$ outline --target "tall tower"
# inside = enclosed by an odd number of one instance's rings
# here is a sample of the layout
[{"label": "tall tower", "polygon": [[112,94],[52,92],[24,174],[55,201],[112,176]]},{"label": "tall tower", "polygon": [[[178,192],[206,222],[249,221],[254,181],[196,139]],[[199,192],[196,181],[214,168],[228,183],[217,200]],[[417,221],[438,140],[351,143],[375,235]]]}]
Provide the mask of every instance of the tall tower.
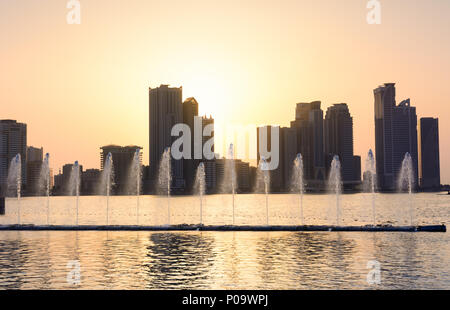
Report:
[{"label": "tall tower", "polygon": [[190,159],[183,159],[183,175],[185,182],[187,191],[190,192],[193,188],[196,170],[199,163],[199,160],[194,159],[194,142],[195,138],[194,134],[195,130],[195,117],[198,116],[198,111],[199,105],[195,98],[191,97],[185,100],[182,104],[183,110],[183,120],[184,124],[188,125],[190,129],[191,135],[191,150]]},{"label": "tall tower", "polygon": [[396,93],[395,88],[395,83],[387,83],[374,89],[375,131],[376,170],[379,189],[394,189],[395,184],[394,180],[393,161],[393,130],[392,125],[393,119],[393,110],[395,106],[395,97]]},{"label": "tall tower", "polygon": [[7,187],[7,180],[8,172],[11,160],[19,153],[21,157],[22,178],[22,183],[26,183],[26,165],[27,143],[27,125],[23,123],[19,123],[15,120],[0,120],[0,195],[6,193]]},{"label": "tall tower", "polygon": [[378,185],[381,190],[386,190],[391,191],[396,189],[396,185],[402,162],[406,153],[410,153],[413,161],[413,167],[415,174],[415,183],[417,186],[418,164],[417,129],[417,123],[416,108],[410,105],[410,99],[405,100],[396,106],[395,95],[395,83],[387,83],[374,90],[375,104],[375,131],[376,153],[376,165]]},{"label": "tall tower", "polygon": [[440,188],[440,166],[439,143],[439,126],[437,118],[420,118],[420,186],[424,189],[432,189],[436,190]]},{"label": "tall tower", "polygon": [[[160,85],[160,87],[154,88],[149,88],[149,155],[150,177],[153,182],[157,182],[160,159],[166,148],[170,147],[177,138],[171,136],[172,127],[176,124],[183,122],[182,93],[182,87],[178,88],[171,88],[167,85]],[[183,171],[183,164],[182,160],[172,160],[172,189],[177,190],[184,188]]]},{"label": "tall tower", "polygon": [[406,99],[396,106],[393,111],[393,159],[394,181],[397,181],[400,173],[402,162],[404,159],[406,153],[410,153],[413,162],[414,178],[414,182],[415,186],[418,186],[418,146],[417,121],[416,108],[410,105],[410,99]]},{"label": "tall tower", "polygon": [[[335,104],[327,109],[324,124],[324,137],[325,141],[324,145],[327,162],[330,163],[334,155],[338,155],[341,162],[342,170],[342,179],[344,183],[355,181],[354,162],[353,137],[353,120],[350,114],[347,104],[342,103],[340,104]],[[328,163],[327,168],[329,167]]]},{"label": "tall tower", "polygon": [[298,103],[296,107],[296,120],[291,122],[291,128],[296,128],[297,132],[297,153],[302,153],[304,164],[304,175],[309,187],[310,186],[318,188],[323,186],[326,178],[325,169],[323,135],[323,113],[320,100],[309,103]]}]

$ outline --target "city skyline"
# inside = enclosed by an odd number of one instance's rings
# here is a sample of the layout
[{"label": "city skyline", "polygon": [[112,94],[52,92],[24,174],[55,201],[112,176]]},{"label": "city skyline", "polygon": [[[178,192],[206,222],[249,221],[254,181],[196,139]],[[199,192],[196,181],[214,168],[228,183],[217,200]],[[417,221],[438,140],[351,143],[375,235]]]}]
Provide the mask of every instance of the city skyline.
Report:
[{"label": "city skyline", "polygon": [[[67,25],[65,19],[67,11],[63,5],[48,3],[43,7],[39,1],[19,2],[4,1],[0,4],[2,19],[8,25],[0,28],[3,54],[0,64],[8,74],[1,75],[0,100],[6,107],[2,112],[2,119],[16,119],[29,125],[29,145],[42,146],[53,155],[52,166],[55,172],[65,163],[81,160],[86,167],[98,167],[97,147],[113,143],[121,145],[135,144],[144,147],[144,163],[148,165],[147,88],[163,83],[184,88],[183,100],[194,96],[200,105],[199,114],[213,115],[217,126],[225,121],[236,124],[276,125],[287,126],[292,118],[292,105],[297,102],[321,100],[325,108],[333,103],[346,101],[354,119],[354,153],[364,157],[368,149],[375,149],[372,88],[386,82],[397,82],[399,98],[410,98],[420,117],[440,117],[441,183],[450,183],[450,164],[445,160],[450,155],[450,141],[444,133],[450,132],[448,101],[450,97],[449,83],[450,23],[447,17],[450,12],[450,4],[446,1],[433,1],[433,6],[417,1],[399,1],[383,3],[383,22],[379,25],[367,25],[366,20],[367,9],[365,1],[331,1],[286,1],[282,6],[274,2],[258,3],[250,1],[235,11],[236,2],[231,1],[217,10],[212,5],[202,1],[193,1],[188,5],[178,1],[169,11],[165,4],[154,5],[152,1],[137,1],[127,5],[107,1],[83,2],[81,25]],[[141,39],[152,35],[151,44]],[[269,22],[264,16],[274,16]]]},{"label": "city skyline", "polygon": [[[295,154],[300,153],[307,158],[310,156],[311,158],[319,156],[319,158],[310,159],[320,164],[318,169],[322,169],[319,174],[322,175],[317,179],[326,179],[328,175],[329,164],[330,164],[332,155],[340,155],[341,160],[347,161],[350,160],[347,164],[343,164],[343,172],[345,176],[348,173],[355,173],[355,167],[353,163],[355,159],[359,161],[359,167],[360,175],[364,170],[361,171],[361,157],[364,161],[366,154],[359,155],[354,152],[355,156],[349,154],[353,153],[354,136],[353,131],[353,118],[347,104],[345,103],[334,103],[327,107],[325,116],[324,110],[322,110],[321,101],[314,101],[310,103],[297,103],[295,111],[295,120],[290,122],[292,127],[282,127],[278,125],[262,125],[254,128],[258,131],[260,127],[274,126],[280,128],[280,139],[285,139],[284,136],[286,134],[285,130],[298,130],[302,127],[301,122],[302,118],[307,118],[303,121],[310,122],[312,121],[308,119],[310,111],[319,111],[321,112],[312,118],[315,119],[320,120],[320,124],[317,124],[319,132],[315,134],[316,128],[312,134],[315,138],[320,136],[321,141],[317,142],[320,147],[314,151],[315,147],[311,148],[305,138],[299,133],[295,134],[299,140],[295,143],[300,143],[298,152],[294,152]],[[190,97],[183,101],[181,100],[183,88],[182,86],[173,88],[165,84],[161,84],[161,87],[149,88],[149,99],[152,98],[152,92],[161,92],[160,88],[164,92],[176,92],[172,100],[172,105],[168,105],[164,100],[158,103],[159,104],[165,106],[167,105],[168,112],[167,111],[153,119],[155,120],[167,118],[166,113],[169,117],[171,114],[176,115],[175,119],[171,121],[171,124],[165,125],[157,125],[155,122],[156,128],[160,127],[165,128],[163,132],[170,132],[171,128],[176,124],[181,124],[179,123],[187,124],[192,130],[192,143],[194,143],[193,122],[192,124],[190,118],[195,116],[198,117],[199,104],[194,97]],[[155,179],[155,173],[157,173],[159,168],[159,160],[163,150],[166,146],[172,144],[177,138],[168,136],[162,140],[169,138],[170,141],[163,142],[159,147],[153,149],[153,157],[157,158],[156,165],[151,166],[149,172],[150,174],[149,179]],[[415,143],[416,151],[413,151],[414,157],[414,170],[416,174],[416,179],[415,183],[419,186],[419,159],[420,153],[417,149],[418,143],[420,143],[419,138],[420,132],[419,119],[427,119],[427,117],[421,117],[415,116],[416,119],[415,127],[416,133]],[[331,133],[326,132],[329,126],[327,122],[329,117],[330,112],[335,114],[340,113],[333,117],[339,117],[334,121],[333,126],[339,126],[334,128],[336,131],[335,136],[331,141],[329,137]],[[396,94],[397,90],[395,87],[395,83],[386,83],[373,90],[375,95],[382,87],[387,87],[391,86],[394,90],[393,93],[388,100],[389,105],[396,102]],[[183,163],[180,162],[180,182],[189,182],[184,174],[182,178],[183,171],[186,175],[186,166],[186,160],[182,160]],[[242,158],[235,155],[235,158],[249,162],[253,166],[257,166],[256,164],[259,160],[259,153],[258,151],[253,155],[256,155],[255,161],[253,158]],[[395,177],[391,180],[392,185],[386,187],[382,184],[379,184],[380,188],[391,189],[389,190],[396,189],[397,171],[394,171]],[[53,158],[51,155],[50,168],[55,171],[61,171],[65,166],[70,165],[74,162],[67,162],[58,167],[52,166]],[[401,109],[409,108],[410,104],[410,99],[402,101],[394,108],[398,110]],[[339,118],[341,121],[346,122],[345,118],[349,118],[350,124],[348,125],[344,125],[346,129],[339,129],[341,125],[337,124]],[[399,168],[399,163],[403,158],[404,152],[398,151],[397,159],[395,167]],[[348,151],[345,151],[347,155],[343,155],[343,150],[335,144],[337,143],[345,143]],[[140,155],[144,158],[149,158],[150,149],[147,154],[142,147],[138,147],[142,150]],[[86,167],[86,170],[101,169],[103,164],[98,165],[100,166]],[[283,145],[280,145],[280,152],[279,156],[282,156],[286,149],[283,149]],[[398,133],[396,144],[402,142],[397,139],[401,139],[403,133]],[[284,188],[288,184],[284,181],[278,185],[280,188]],[[344,184],[353,178],[350,176],[348,177],[344,177]],[[341,139],[341,138],[347,139],[347,142],[338,142],[334,139]],[[227,157],[226,152],[220,152],[220,158]],[[310,164],[306,165],[315,171],[315,164]],[[375,112],[377,109],[377,96],[375,96]],[[193,165],[190,174],[190,179],[195,170]],[[257,145],[258,143],[258,133],[254,142],[253,143]],[[207,120],[207,116],[200,116],[199,119]],[[175,188],[186,186],[179,183]],[[195,107],[186,109],[187,105],[193,105]],[[214,126],[214,120],[211,115],[209,117]],[[348,137],[344,135],[338,135],[341,133],[347,133]],[[148,165],[148,162],[142,161],[143,165]],[[376,157],[376,149],[374,146],[373,150]],[[212,135],[216,135],[216,130],[215,128]],[[167,98],[168,94],[162,96],[163,98]],[[40,145],[41,153],[44,147]],[[411,106],[414,111],[414,116],[415,114],[415,107]],[[402,128],[401,123],[396,127]],[[251,145],[252,141],[245,141]],[[77,160],[82,164],[84,160]],[[174,109],[175,114],[169,111]],[[395,112],[395,111],[390,113],[396,113],[403,114],[400,112]],[[107,146],[116,146],[112,143]],[[177,175],[176,169],[172,172]],[[405,150],[406,150],[410,147],[404,146]],[[34,148],[33,146],[29,145],[28,148]],[[24,155],[21,159],[25,162]],[[355,177],[356,182],[360,177]],[[212,148],[218,148],[215,144]],[[280,166],[280,169],[284,170],[285,168]],[[312,176],[313,180],[318,176]],[[194,110],[191,112],[186,112],[192,109]],[[203,137],[203,144],[206,137]],[[438,152],[439,150],[439,139],[438,142]],[[186,187],[191,188],[192,184]],[[150,113],[150,120],[152,116],[152,113]],[[377,126],[375,120],[374,127]],[[260,149],[255,146],[255,150]],[[10,120],[5,120],[3,121],[10,122]],[[194,150],[193,145],[192,147],[192,153]],[[334,150],[331,153],[330,148]],[[352,166],[350,167],[350,162],[352,162]],[[312,151],[311,155],[307,154]],[[443,185],[448,183],[442,182]],[[348,116],[344,116],[346,112]],[[29,125],[25,123],[25,127]],[[305,142],[301,142],[302,138]],[[290,164],[293,160],[289,160]],[[289,163],[286,167],[290,167]],[[399,130],[398,129],[393,131],[395,132]],[[198,160],[195,165],[195,167],[198,163]],[[21,125],[19,121],[16,122]],[[152,136],[150,133],[150,140]],[[301,146],[302,143],[306,145]],[[440,154],[436,156],[439,158]],[[158,95],[158,98],[162,95]],[[12,120],[14,123],[16,120]],[[436,130],[439,130],[438,126]],[[344,148],[344,145],[340,146]],[[310,172],[314,174],[315,172]],[[343,132],[339,131],[344,130]],[[284,159],[285,163],[286,159]]]}]

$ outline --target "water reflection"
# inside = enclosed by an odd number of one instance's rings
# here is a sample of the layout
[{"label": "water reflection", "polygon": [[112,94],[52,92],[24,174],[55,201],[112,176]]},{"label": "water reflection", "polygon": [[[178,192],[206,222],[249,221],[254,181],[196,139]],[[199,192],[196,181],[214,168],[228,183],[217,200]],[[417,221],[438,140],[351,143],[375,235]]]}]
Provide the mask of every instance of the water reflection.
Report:
[{"label": "water reflection", "polygon": [[196,287],[207,287],[208,274],[215,256],[212,250],[214,241],[211,237],[202,235],[202,233],[159,233],[150,235],[151,244],[147,248],[147,253],[148,261],[145,265],[147,272],[147,288],[166,288],[175,287],[180,289]]},{"label": "water reflection", "polygon": [[[306,232],[100,232],[0,232],[0,288],[15,289],[351,289],[377,289],[450,288],[450,258],[448,234],[422,233],[398,233]],[[366,282],[368,260],[378,260],[381,265],[381,285],[371,286]],[[81,269],[81,281],[78,286],[67,282],[68,271],[67,263],[74,260],[79,261]]]}]

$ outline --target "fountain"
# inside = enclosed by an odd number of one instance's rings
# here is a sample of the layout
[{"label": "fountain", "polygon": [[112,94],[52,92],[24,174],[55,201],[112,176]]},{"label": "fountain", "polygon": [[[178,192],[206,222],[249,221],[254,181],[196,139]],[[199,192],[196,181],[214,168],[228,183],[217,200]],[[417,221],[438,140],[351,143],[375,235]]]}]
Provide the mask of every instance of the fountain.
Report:
[{"label": "fountain", "polygon": [[205,169],[204,164],[202,161],[198,166],[195,179],[194,188],[194,192],[199,196],[200,208],[200,225],[203,225],[202,214],[203,216],[203,197],[205,194],[206,189],[205,174]]},{"label": "fountain", "polygon": [[18,201],[18,225],[20,225],[20,208],[21,186],[21,173],[22,169],[21,156],[20,154],[17,154],[11,161],[8,173],[7,184],[7,192],[12,196],[16,196]]},{"label": "fountain", "polygon": [[69,195],[72,196],[76,196],[76,225],[78,225],[79,202],[80,186],[80,167],[78,161],[75,161],[74,166],[73,164],[72,169],[69,181]]},{"label": "fountain", "polygon": [[291,191],[296,192],[299,194],[299,201],[300,213],[301,225],[304,225],[303,208],[303,196],[305,189],[304,179],[303,172],[303,162],[302,155],[298,154],[295,159],[293,165],[293,171],[291,185]]},{"label": "fountain", "polygon": [[364,178],[364,185],[365,189],[371,193],[372,210],[373,224],[375,226],[376,226],[376,222],[375,201],[376,179],[376,175],[375,162],[372,150],[369,150],[365,165],[365,173],[367,177],[368,178]]},{"label": "fountain", "polygon": [[269,213],[268,200],[270,181],[270,176],[267,162],[265,158],[261,157],[258,167],[257,172],[256,181],[255,192],[261,193],[261,192],[265,194],[266,216],[266,224],[268,227],[269,223]]},{"label": "fountain", "polygon": [[222,182],[221,191],[222,193],[227,194],[231,192],[232,198],[232,224],[235,225],[235,197],[237,185],[237,180],[235,168],[234,155],[234,145],[230,144],[228,151],[228,156],[225,162],[224,175]]},{"label": "fountain", "polygon": [[41,167],[39,181],[39,187],[40,193],[44,194],[45,197],[47,197],[47,225],[49,224],[50,202],[50,176],[49,157],[49,153],[46,153],[44,160]]},{"label": "fountain", "polygon": [[413,212],[412,193],[414,185],[414,175],[413,162],[410,154],[406,152],[404,159],[402,163],[398,181],[398,188],[399,192],[404,192],[405,190],[408,194],[408,199],[410,218],[410,225],[413,226]]},{"label": "fountain", "polygon": [[135,194],[136,196],[136,209],[137,225],[139,225],[139,198],[141,190],[142,169],[140,157],[140,149],[137,149],[134,155],[129,175],[128,182],[128,186],[129,188],[128,193],[131,195]]},{"label": "fountain", "polygon": [[339,226],[340,208],[340,195],[342,190],[341,171],[341,165],[339,160],[339,156],[335,155],[332,161],[331,166],[328,183],[328,188],[331,193],[335,193],[336,199],[336,225]]},{"label": "fountain", "polygon": [[158,192],[162,195],[167,194],[167,208],[168,216],[167,225],[170,226],[170,216],[171,218],[170,209],[170,201],[171,183],[172,179],[171,162],[171,150],[169,146],[165,150],[162,156],[159,169],[158,182],[159,187],[158,188]]},{"label": "fountain", "polygon": [[106,224],[109,225],[109,198],[111,194],[112,187],[114,186],[114,170],[112,154],[108,153],[104,163],[104,165],[101,177],[101,190],[104,190],[104,194],[106,195]]}]

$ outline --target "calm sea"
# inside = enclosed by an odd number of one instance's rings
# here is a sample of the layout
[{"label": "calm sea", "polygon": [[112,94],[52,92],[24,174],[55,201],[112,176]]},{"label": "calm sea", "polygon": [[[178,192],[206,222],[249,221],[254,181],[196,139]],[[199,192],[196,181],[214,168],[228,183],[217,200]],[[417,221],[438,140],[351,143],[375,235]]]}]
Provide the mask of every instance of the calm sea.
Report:
[{"label": "calm sea", "polygon": [[[315,232],[311,233],[291,232],[53,232],[0,232],[0,289],[450,289],[450,244],[449,233],[405,233]],[[141,197],[109,197],[108,206],[106,197],[80,197],[78,206],[79,224],[105,224],[108,209],[109,224],[166,225],[170,207],[171,224],[199,223],[199,197],[172,197],[169,201],[164,197],[145,196]],[[414,194],[411,200],[404,194],[376,194],[375,199],[376,223],[400,225],[409,224],[412,215],[414,224],[448,224],[450,212],[450,196],[435,194]],[[70,225],[76,223],[76,197],[52,197],[48,202],[46,198],[7,199],[6,216],[0,216],[0,225],[17,223],[19,207],[21,224],[46,224],[48,218],[51,224]],[[369,193],[340,196],[340,225],[364,225],[373,223],[372,197]],[[336,197],[329,195],[305,195],[303,199],[304,224],[336,224]],[[269,195],[269,224],[280,225],[301,224],[300,203],[298,195]],[[235,199],[235,223],[264,225],[268,219],[264,195],[238,195]],[[212,195],[203,198],[203,219],[205,224],[231,224],[233,211],[231,195]],[[379,284],[367,281],[368,275],[379,262]]]}]

